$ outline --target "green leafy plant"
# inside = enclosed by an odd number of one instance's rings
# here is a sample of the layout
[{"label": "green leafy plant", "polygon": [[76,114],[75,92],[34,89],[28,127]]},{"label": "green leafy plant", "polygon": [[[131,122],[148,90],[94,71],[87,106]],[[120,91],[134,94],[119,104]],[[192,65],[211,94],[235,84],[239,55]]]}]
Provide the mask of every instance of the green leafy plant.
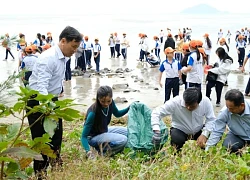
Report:
[{"label": "green leafy plant", "polygon": [[[25,170],[31,163],[33,159],[42,160],[42,156],[41,153],[50,157],[54,158],[56,157],[49,145],[51,138],[54,134],[59,118],[69,121],[81,118],[83,116],[79,112],[71,107],[75,105],[71,99],[66,99],[54,102],[52,99],[54,96],[50,94],[48,95],[44,95],[40,94],[36,91],[20,86],[19,91],[14,93],[18,96],[18,101],[12,106],[8,106],[4,103],[1,102],[0,107],[0,118],[6,117],[18,119],[21,122],[12,124],[9,122],[0,124],[0,161],[1,165],[0,170],[0,179],[7,178],[7,179],[14,178],[14,179],[18,178],[25,179],[29,177]],[[42,136],[44,137],[39,137],[32,140],[26,135],[31,126],[44,118],[44,128],[47,133]],[[10,89],[11,89],[16,79],[19,75],[14,74],[10,77],[2,84],[0,84],[0,93]],[[34,123],[29,126],[25,124],[25,120],[29,114],[39,112],[42,114]],[[34,99],[40,103],[32,109],[27,106],[27,103],[35,93],[37,95]],[[1,94],[6,97],[10,94]],[[29,109],[28,113],[25,112]]]}]

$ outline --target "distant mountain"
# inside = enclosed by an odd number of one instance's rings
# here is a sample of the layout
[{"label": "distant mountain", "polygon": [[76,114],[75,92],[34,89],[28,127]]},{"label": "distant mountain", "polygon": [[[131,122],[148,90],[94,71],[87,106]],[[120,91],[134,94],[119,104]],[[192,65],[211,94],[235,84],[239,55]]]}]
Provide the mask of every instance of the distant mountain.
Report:
[{"label": "distant mountain", "polygon": [[209,5],[205,4],[198,4],[200,5],[196,5],[192,7],[187,8],[180,12],[183,14],[215,14],[222,13],[226,13],[228,12],[224,12],[220,11],[217,9]]}]

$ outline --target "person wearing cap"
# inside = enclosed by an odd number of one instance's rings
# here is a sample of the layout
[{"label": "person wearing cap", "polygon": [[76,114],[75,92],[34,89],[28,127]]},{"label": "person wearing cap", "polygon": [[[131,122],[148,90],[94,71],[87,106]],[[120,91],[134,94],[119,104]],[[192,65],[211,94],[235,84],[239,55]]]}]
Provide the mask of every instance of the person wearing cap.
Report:
[{"label": "person wearing cap", "polygon": [[123,38],[121,42],[121,53],[123,57],[123,60],[126,60],[127,58],[127,49],[129,46],[129,41],[127,40],[126,33],[123,33]]},{"label": "person wearing cap", "polygon": [[141,48],[140,53],[140,59],[138,60],[143,61],[144,59],[144,55],[146,60],[147,60],[146,53],[148,52],[149,48],[147,37],[147,35],[145,34],[141,34],[141,39],[140,44]]},{"label": "person wearing cap", "polygon": [[101,47],[99,43],[99,39],[97,38],[93,41],[95,41],[94,47],[93,52],[94,50],[94,59],[96,66],[96,73],[99,74],[100,74],[100,57]]},{"label": "person wearing cap", "polygon": [[242,35],[239,35],[238,38],[238,40],[236,44],[236,49],[238,54],[238,58],[239,68],[240,68],[242,67],[245,56],[246,41],[245,43],[244,38]]},{"label": "person wearing cap", "polygon": [[[78,30],[72,27],[68,26],[64,28],[59,37],[59,43],[56,45],[50,48],[41,54],[35,63],[33,68],[32,73],[29,79],[29,85],[30,89],[37,91],[41,94],[46,95],[51,94],[54,96],[53,100],[56,101],[58,100],[58,95],[61,93],[63,85],[63,81],[65,74],[65,69],[66,63],[71,56],[75,53],[82,39],[82,37]],[[52,166],[56,165],[61,166],[62,162],[60,154],[62,139],[63,132],[63,128],[62,119],[59,118],[57,127],[50,143],[52,149],[56,155],[56,159],[53,162]],[[29,114],[28,119],[29,125],[34,125],[30,127],[32,139],[38,137],[42,137],[45,133],[43,122],[44,122],[44,118],[38,121],[36,120],[42,115],[38,111],[37,113]],[[43,161],[34,160],[34,171],[38,176],[41,172],[46,171],[49,164],[49,158],[45,155],[43,155]],[[37,105],[39,105],[39,101],[34,99],[37,95],[33,94],[27,104],[28,107],[32,108]]]},{"label": "person wearing cap", "polygon": [[212,47],[212,42],[209,37],[209,34],[207,33],[205,33],[203,37],[204,37],[204,43],[203,48],[205,49],[206,59],[207,65],[209,65],[210,56]]},{"label": "person wearing cap", "polygon": [[121,56],[120,49],[120,39],[115,31],[114,35],[115,45],[115,50],[117,54],[117,57],[115,58],[119,58],[120,54]]},{"label": "person wearing cap", "polygon": [[180,150],[183,146],[187,140],[196,140],[197,145],[202,148],[204,148],[208,138],[213,129],[214,125],[215,118],[213,107],[210,101],[207,97],[203,96],[199,88],[192,87],[185,90],[182,96],[179,95],[165,102],[165,104],[154,109],[151,114],[151,123],[153,134],[152,142],[156,145],[160,144],[162,137],[160,133],[160,119],[170,115],[171,117],[170,140],[171,138],[170,144],[178,150]]},{"label": "person wearing cap", "polygon": [[21,65],[21,69],[25,71],[24,78],[23,77],[24,84],[26,87],[29,83],[29,79],[32,73],[32,70],[34,65],[37,60],[37,56],[33,55],[33,50],[32,46],[27,46],[27,48],[26,46],[24,50],[26,54],[26,55],[23,59]]},{"label": "person wearing cap", "polygon": [[171,47],[167,47],[164,52],[167,57],[166,60],[164,60],[160,66],[159,71],[160,71],[159,80],[159,84],[161,88],[162,86],[162,81],[161,83],[163,71],[164,72],[166,73],[165,86],[165,98],[164,102],[168,101],[170,99],[171,91],[172,91],[174,97],[178,95],[179,95],[179,79],[181,79],[181,66],[179,62],[173,58],[174,56],[174,51]]},{"label": "person wearing cap", "polygon": [[51,47],[51,45],[47,43],[48,44],[46,44],[43,46],[42,47],[43,52],[47,50]]},{"label": "person wearing cap", "polygon": [[56,45],[55,44],[54,41],[52,37],[52,33],[50,32],[48,32],[47,35],[46,42],[52,46]]},{"label": "person wearing cap", "polygon": [[86,62],[87,66],[88,64],[88,69],[91,69],[92,67],[91,62],[93,47],[93,45],[89,40],[88,36],[85,36],[84,38],[85,48]]},{"label": "person wearing cap", "polygon": [[203,59],[201,54],[198,49],[196,40],[191,40],[189,43],[190,54],[188,58],[187,65],[187,67],[183,67],[181,71],[182,73],[187,74],[187,80],[186,78],[187,83],[187,87],[196,87],[201,89],[202,80],[203,76],[203,67],[202,62],[203,64]]},{"label": "person wearing cap", "polygon": [[[32,44],[31,46],[33,51],[33,54],[38,57],[41,53],[42,51],[39,49],[38,48],[36,45]],[[40,47],[40,46],[39,45],[39,47]],[[42,48],[41,47],[41,49],[42,49]]]},{"label": "person wearing cap", "polygon": [[155,46],[152,50],[152,51],[155,50],[155,54],[158,58],[160,61],[160,50],[161,44],[158,37],[156,36],[155,35],[153,39],[155,40]]},{"label": "person wearing cap", "polygon": [[226,44],[226,39],[225,38],[221,38],[219,41],[220,47],[224,48],[225,52],[228,53],[229,53],[229,47],[227,43]]},{"label": "person wearing cap", "polygon": [[[184,43],[182,48],[182,52],[184,56],[182,60],[180,62],[181,67],[187,67],[187,61],[190,54],[189,45],[189,43]],[[181,77],[182,75],[182,78],[181,78],[183,85],[184,83],[185,89],[187,89],[186,76],[187,78],[186,74],[182,73]]]},{"label": "person wearing cap", "polygon": [[223,36],[223,32],[221,28],[218,33],[218,34],[217,45],[219,41]]},{"label": "person wearing cap", "polygon": [[109,39],[108,40],[108,44],[110,48],[111,55],[111,59],[114,58],[115,58],[115,42],[113,34],[111,32]]},{"label": "person wearing cap", "polygon": [[7,61],[8,57],[8,53],[9,54],[11,55],[13,59],[11,60],[15,60],[15,58],[12,53],[11,50],[10,46],[11,46],[10,38],[8,33],[6,33],[4,39],[4,41],[2,43],[3,47],[7,48],[6,49],[6,55],[4,60],[3,58],[3,61]]},{"label": "person wearing cap", "polygon": [[219,59],[220,59],[217,66],[213,65],[215,66],[207,71],[209,71],[215,74],[217,74],[217,76],[216,80],[211,80],[207,79],[206,88],[206,95],[210,100],[211,90],[214,86],[215,87],[216,95],[216,107],[220,107],[221,103],[221,95],[223,88],[224,85],[230,72],[231,72],[231,66],[233,63],[233,59],[225,52],[224,48],[220,47],[218,47],[216,51],[216,53]]}]

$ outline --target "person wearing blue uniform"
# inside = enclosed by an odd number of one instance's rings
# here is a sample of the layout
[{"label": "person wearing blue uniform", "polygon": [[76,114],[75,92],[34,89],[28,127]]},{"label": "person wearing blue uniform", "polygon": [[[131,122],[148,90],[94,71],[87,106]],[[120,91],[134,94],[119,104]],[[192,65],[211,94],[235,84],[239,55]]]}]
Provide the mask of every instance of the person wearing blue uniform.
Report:
[{"label": "person wearing blue uniform", "polygon": [[238,38],[238,40],[236,44],[236,48],[238,55],[238,59],[239,67],[240,69],[243,65],[243,62],[245,57],[245,53],[246,43],[244,40],[244,37],[241,35],[239,35]]},{"label": "person wearing blue uniform", "polygon": [[29,83],[29,79],[32,73],[32,70],[34,65],[37,60],[37,56],[33,55],[33,51],[32,46],[27,46],[24,50],[26,54],[26,55],[23,59],[21,63],[21,69],[25,70],[23,81],[24,81],[24,85],[27,86]]},{"label": "person wearing blue uniform", "polygon": [[96,66],[96,73],[99,74],[100,72],[100,57],[101,47],[99,43],[98,44],[99,41],[96,37],[94,47],[94,59]]},{"label": "person wearing blue uniform", "polygon": [[[32,70],[32,73],[29,79],[29,85],[30,89],[37,91],[41,94],[46,95],[50,94],[54,95],[53,101],[58,101],[58,96],[61,92],[63,85],[63,81],[65,74],[65,69],[66,63],[71,56],[75,53],[82,39],[81,34],[74,28],[68,25],[61,33],[59,37],[59,43],[56,45],[43,52],[36,61]],[[62,139],[63,130],[62,119],[59,119],[57,128],[55,129],[55,133],[52,137],[50,142],[51,148],[57,156],[53,161],[52,166],[58,165],[62,165],[62,162],[60,154]],[[37,119],[43,114],[39,112],[28,114],[28,120],[30,127],[32,139],[38,137],[42,137],[45,132],[43,123],[45,118],[41,118],[38,122]],[[38,179],[42,179],[41,175],[44,170],[46,175],[46,170],[50,162],[47,156],[42,154],[43,158],[43,161],[34,160],[34,171],[38,177]],[[39,101],[34,99],[38,94],[33,94],[27,104],[28,107],[32,108],[37,105],[39,105]]]},{"label": "person wearing blue uniform", "polygon": [[155,67],[156,65],[160,65],[160,61],[156,55],[152,53],[147,52],[147,54],[146,52],[147,57],[146,61],[152,66],[150,67]]},{"label": "person wearing blue uniform", "polygon": [[179,79],[181,79],[181,74],[180,69],[181,71],[181,66],[179,62],[177,60],[173,59],[174,55],[174,50],[170,47],[169,47],[165,49],[165,53],[167,57],[167,59],[163,61],[159,68],[160,72],[159,81],[160,86],[162,87],[162,85],[161,81],[163,72],[165,71],[166,75],[165,86],[165,99],[164,103],[170,99],[170,95],[172,90],[173,92],[173,97],[179,95]]},{"label": "person wearing blue uniform", "polygon": [[127,136],[128,132],[126,127],[114,126],[108,126],[111,121],[111,116],[120,117],[124,116],[129,110],[129,107],[128,107],[119,111],[113,99],[113,95],[112,88],[108,86],[102,86],[98,88],[95,103],[90,106],[87,111],[86,117],[81,137],[81,143],[86,152],[88,159],[93,159],[95,154],[91,151],[90,146],[96,149],[99,153],[103,153],[106,155],[112,155],[122,151],[127,143]]}]

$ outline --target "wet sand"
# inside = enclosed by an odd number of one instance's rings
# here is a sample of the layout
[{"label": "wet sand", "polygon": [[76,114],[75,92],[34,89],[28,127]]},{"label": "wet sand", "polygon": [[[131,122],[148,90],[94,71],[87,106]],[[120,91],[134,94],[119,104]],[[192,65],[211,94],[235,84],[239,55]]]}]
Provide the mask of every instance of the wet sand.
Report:
[{"label": "wet sand", "polygon": [[[117,97],[124,98],[129,102],[125,103],[117,103],[118,109],[126,107],[130,104],[135,101],[140,101],[148,106],[153,109],[158,106],[163,104],[164,100],[164,87],[161,89],[158,83],[159,69],[158,71],[159,66],[151,69],[149,64],[141,62],[135,60],[136,58],[131,59],[131,58],[125,61],[120,57],[120,59],[109,59],[102,56],[101,61],[101,69],[106,68],[110,69],[114,71],[118,68],[128,68],[132,70],[131,72],[126,72],[121,76],[115,76],[109,77],[104,74],[99,75],[93,75],[89,78],[86,74],[83,78],[83,76],[72,76],[72,80],[68,82],[64,82],[64,96],[60,99],[69,98],[73,98],[77,104],[83,104],[83,106],[76,106],[75,108],[85,113],[88,107],[95,101],[96,91],[100,85],[110,85],[111,87],[115,84],[125,84],[127,83],[132,91],[130,92],[123,92],[124,89],[114,89],[113,95],[113,99],[116,99]],[[216,115],[220,109],[225,105],[224,96],[226,91],[233,88],[236,88],[244,92],[249,77],[247,74],[237,73],[231,72],[228,78],[228,86],[224,86],[221,99],[221,107],[215,107],[216,95],[215,90],[213,87],[211,97],[214,108]],[[17,70],[17,60],[13,61],[9,60],[5,61],[0,60],[0,82],[2,82],[15,70]],[[2,118],[0,123],[9,122],[16,122],[16,119],[8,117],[9,118]],[[238,65],[237,58],[233,56],[234,62],[232,70],[236,70]],[[15,103],[17,97],[11,97],[8,104],[11,105]],[[205,97],[205,81],[202,86],[202,92]],[[180,87],[180,95],[182,95],[184,89],[184,85]],[[212,55],[210,59],[216,59],[216,55]],[[135,83],[135,77],[133,76],[137,76],[139,80]],[[72,61],[72,70],[74,67],[74,61]],[[164,86],[164,75],[162,78]],[[0,51],[3,55],[4,51]],[[134,93],[133,90],[138,90]],[[153,90],[157,88],[160,90]],[[16,84],[18,87],[19,83]],[[92,61],[92,62],[94,66],[94,62]]]}]

